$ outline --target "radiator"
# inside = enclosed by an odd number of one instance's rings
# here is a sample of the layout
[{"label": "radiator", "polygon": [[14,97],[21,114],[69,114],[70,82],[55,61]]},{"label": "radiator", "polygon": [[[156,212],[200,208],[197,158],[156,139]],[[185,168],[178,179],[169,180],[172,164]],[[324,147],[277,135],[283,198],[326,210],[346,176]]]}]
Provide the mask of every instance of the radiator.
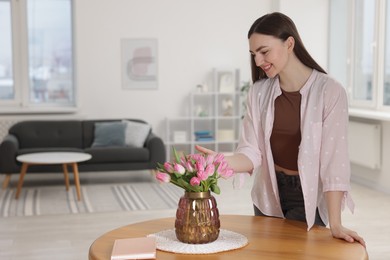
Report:
[{"label": "radiator", "polygon": [[378,123],[366,123],[353,121],[349,121],[349,131],[348,136],[350,161],[355,164],[366,167],[372,169],[380,169],[381,165],[381,125]]}]

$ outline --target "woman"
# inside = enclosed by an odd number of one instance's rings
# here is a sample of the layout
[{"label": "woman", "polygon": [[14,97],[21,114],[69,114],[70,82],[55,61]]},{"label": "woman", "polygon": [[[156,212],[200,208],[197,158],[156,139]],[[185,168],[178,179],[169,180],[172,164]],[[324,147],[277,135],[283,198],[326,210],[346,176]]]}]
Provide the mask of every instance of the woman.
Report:
[{"label": "woman", "polygon": [[[248,35],[251,58],[252,76],[253,84],[248,93],[247,113],[244,119],[239,143],[235,154],[227,158],[229,165],[237,172],[252,172],[260,170],[256,175],[252,192],[255,215],[264,215],[306,221],[309,230],[314,224],[325,226],[328,222],[333,236],[351,242],[358,241],[365,247],[365,241],[357,233],[342,226],[341,219],[341,210],[345,203],[353,212],[354,205],[349,193],[350,189],[350,173],[347,142],[348,106],[345,90],[340,84],[328,76],[324,70],[317,64],[304,47],[293,21],[282,13],[272,13],[263,16],[254,22],[249,31]],[[210,154],[215,152],[200,146],[195,146],[198,151]]]}]

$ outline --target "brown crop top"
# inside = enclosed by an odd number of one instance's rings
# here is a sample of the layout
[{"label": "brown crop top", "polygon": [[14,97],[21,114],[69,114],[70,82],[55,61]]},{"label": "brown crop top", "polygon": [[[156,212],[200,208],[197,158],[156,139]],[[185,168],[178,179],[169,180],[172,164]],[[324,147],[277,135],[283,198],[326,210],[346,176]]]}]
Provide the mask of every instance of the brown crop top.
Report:
[{"label": "brown crop top", "polygon": [[287,92],[282,90],[282,94],[276,98],[274,106],[275,107],[273,128],[270,140],[274,163],[277,165],[290,170],[298,170],[297,160],[298,158],[298,151],[301,140],[300,121],[300,113],[301,95],[299,91],[295,92]]}]

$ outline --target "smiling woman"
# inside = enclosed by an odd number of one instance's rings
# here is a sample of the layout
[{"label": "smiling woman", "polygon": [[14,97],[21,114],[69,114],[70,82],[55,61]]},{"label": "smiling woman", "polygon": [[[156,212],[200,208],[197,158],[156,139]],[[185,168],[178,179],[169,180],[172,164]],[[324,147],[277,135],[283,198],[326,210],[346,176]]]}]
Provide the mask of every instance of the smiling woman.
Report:
[{"label": "smiling woman", "polygon": [[[292,20],[286,16],[280,18],[272,14],[268,14],[256,20],[248,32],[248,36],[252,58],[251,57],[252,78],[253,80],[257,79],[268,78],[263,68],[256,62],[254,54],[258,53],[270,56],[269,52],[274,48],[279,47],[273,44],[277,41],[285,44],[285,47],[289,48],[290,54],[293,49],[298,59],[305,65],[318,71],[325,73],[325,70],[321,68],[308,52],[303,43],[296,27]],[[275,28],[274,24],[279,24],[279,26]],[[282,57],[278,56],[276,58],[280,59]],[[259,71],[258,67],[262,68]],[[262,39],[264,41],[258,41]]]},{"label": "smiling woman", "polygon": [[[365,242],[357,233],[344,227],[341,222],[341,205],[346,204],[351,211],[355,208],[350,193],[350,175],[347,137],[348,113],[348,106],[346,93],[343,87],[323,70],[311,56],[304,46],[293,21],[283,13],[275,12],[264,15],[256,20],[249,30],[248,35],[250,49],[253,85],[248,92],[247,113],[242,122],[241,134],[237,149],[233,155],[225,157],[229,166],[236,172],[259,172],[255,177],[252,195],[255,216],[270,216],[305,221],[309,230],[315,225],[325,226],[329,223],[332,235],[348,242],[358,241],[364,246]],[[198,146],[198,151],[207,154],[215,154],[214,151]]]},{"label": "smiling woman", "polygon": [[[255,62],[257,67],[261,68],[267,77],[272,78],[276,76],[283,68],[286,62],[285,58],[289,52],[292,52],[294,44],[294,38],[290,37],[283,41],[270,35],[258,34],[257,33],[252,35],[249,39],[250,51]],[[260,42],[262,45],[258,46]]]}]

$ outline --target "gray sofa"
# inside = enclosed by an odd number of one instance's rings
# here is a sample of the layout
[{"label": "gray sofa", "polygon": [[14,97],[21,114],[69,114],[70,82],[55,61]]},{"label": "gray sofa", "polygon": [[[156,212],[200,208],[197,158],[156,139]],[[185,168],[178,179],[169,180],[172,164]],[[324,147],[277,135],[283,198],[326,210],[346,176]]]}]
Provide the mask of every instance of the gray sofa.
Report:
[{"label": "gray sofa", "polygon": [[[96,131],[95,127],[104,123],[108,124],[117,123],[122,124],[122,120],[76,120],[26,121],[18,122],[9,129],[8,134],[3,140],[0,146],[0,174],[6,174],[7,184],[3,183],[4,189],[8,184],[11,174],[20,173],[21,163],[16,160],[17,155],[36,152],[63,151],[85,152],[92,155],[92,159],[79,163],[79,171],[112,171],[131,170],[154,169],[158,162],[163,163],[166,158],[165,148],[162,139],[155,135],[149,127],[145,136],[145,140],[141,146],[121,144],[106,145],[102,144],[98,145],[95,135]],[[28,168],[28,173],[35,172],[62,172],[62,165],[33,165]],[[142,126],[144,124],[149,126],[145,121],[136,119],[128,119],[126,122]],[[109,133],[110,136],[116,133]]]}]

